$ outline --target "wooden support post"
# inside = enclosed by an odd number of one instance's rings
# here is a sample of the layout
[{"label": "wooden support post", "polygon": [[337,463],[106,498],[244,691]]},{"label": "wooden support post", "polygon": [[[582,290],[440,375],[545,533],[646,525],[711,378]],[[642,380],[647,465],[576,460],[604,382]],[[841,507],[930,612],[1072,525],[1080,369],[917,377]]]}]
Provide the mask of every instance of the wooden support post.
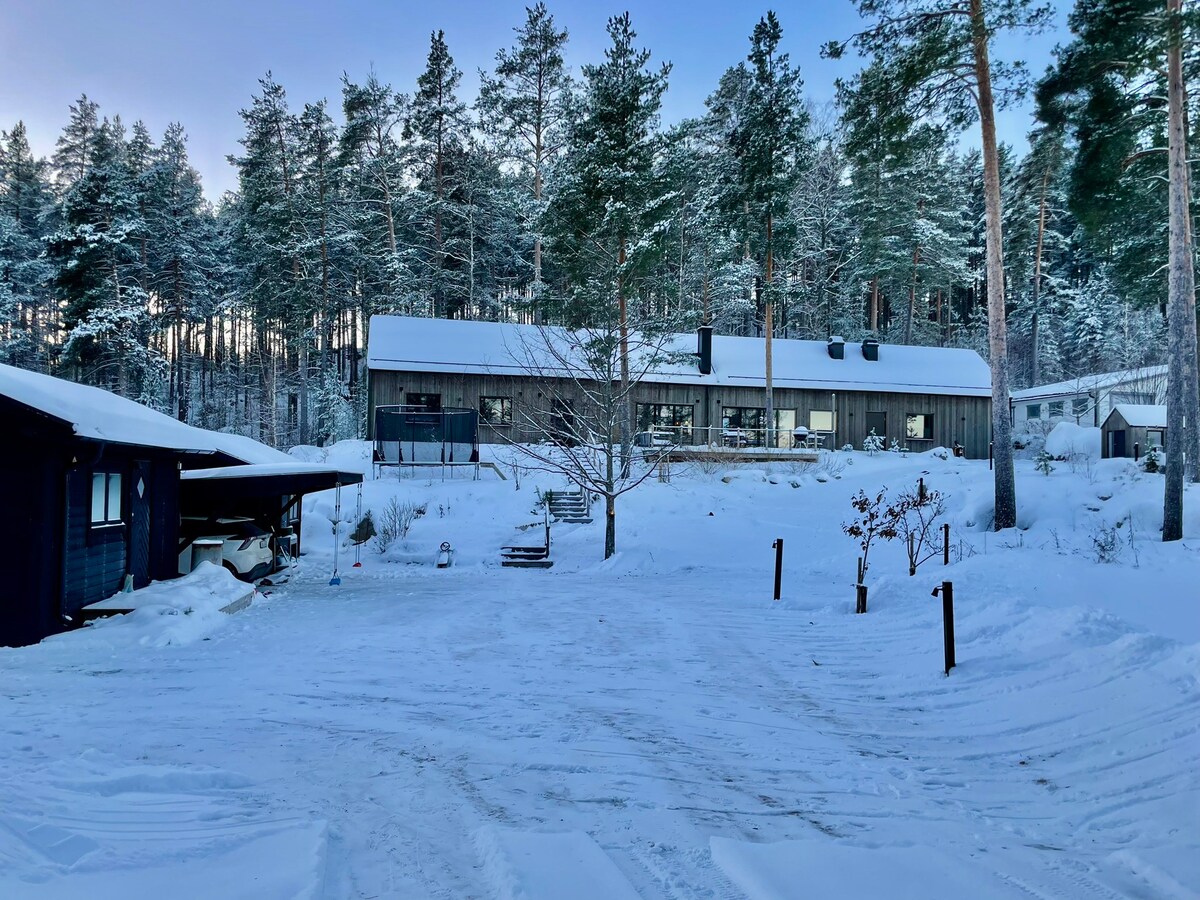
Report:
[{"label": "wooden support post", "polygon": [[861,583],[856,586],[856,614],[865,614],[867,611],[867,586]]},{"label": "wooden support post", "polygon": [[914,535],[909,534],[907,538],[907,546],[909,562],[909,571],[910,577],[915,576],[916,570],[914,550]]}]

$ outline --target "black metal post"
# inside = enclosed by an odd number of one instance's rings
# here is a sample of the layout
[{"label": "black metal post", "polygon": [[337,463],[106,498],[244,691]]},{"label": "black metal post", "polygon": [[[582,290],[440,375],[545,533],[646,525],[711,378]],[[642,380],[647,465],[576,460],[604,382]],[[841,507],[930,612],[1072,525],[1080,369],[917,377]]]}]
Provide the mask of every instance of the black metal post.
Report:
[{"label": "black metal post", "polygon": [[776,551],[774,581],[774,600],[777,601],[781,599],[781,586],[783,555],[783,539],[779,538],[774,541],[772,546]]},{"label": "black metal post", "polygon": [[949,671],[956,665],[955,656],[953,597],[953,583],[945,580],[940,587],[934,589],[932,593],[935,596],[941,594],[943,606],[944,650],[945,674],[949,676]]},{"label": "black metal post", "polygon": [[919,501],[923,503],[926,497],[926,490],[924,481],[923,477],[919,478],[918,491],[918,495]]},{"label": "black metal post", "polygon": [[949,565],[950,559],[950,527],[949,523],[943,523],[943,562],[944,566]]},{"label": "black metal post", "polygon": [[1140,453],[1140,444],[1136,441],[1133,446],[1133,458],[1135,463],[1139,461]]},{"label": "black metal post", "polygon": [[994,446],[993,442],[989,442],[988,460],[989,462],[989,471],[993,469],[993,452]]}]

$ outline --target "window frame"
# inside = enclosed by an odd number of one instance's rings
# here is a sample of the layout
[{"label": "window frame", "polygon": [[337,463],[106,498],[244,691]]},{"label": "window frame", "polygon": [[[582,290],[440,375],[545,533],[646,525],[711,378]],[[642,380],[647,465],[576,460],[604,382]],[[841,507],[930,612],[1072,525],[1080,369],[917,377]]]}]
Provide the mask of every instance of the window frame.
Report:
[{"label": "window frame", "polygon": [[1042,417],[1042,403],[1031,403],[1026,405],[1026,420],[1040,420]]},{"label": "window frame", "polygon": [[[807,417],[808,428],[810,432],[816,432],[826,434],[833,434],[836,430],[836,415],[833,409],[809,409]],[[817,416],[828,416],[828,427],[818,425],[814,418]]]},{"label": "window frame", "polygon": [[[439,413],[443,410],[442,403],[442,395],[439,393],[423,392],[405,392],[405,406],[407,412],[419,411],[429,413]],[[436,408],[430,408],[428,398],[436,398]],[[414,398],[424,398],[415,403]]]},{"label": "window frame", "polygon": [[[514,406],[512,397],[491,395],[487,396],[481,395],[479,399],[480,420],[491,427],[511,427],[513,423]],[[499,419],[493,419],[485,415],[485,402],[498,402],[500,406],[500,415]]]},{"label": "window frame", "polygon": [[[89,519],[91,529],[113,528],[125,525],[124,512],[124,496],[123,473],[119,471],[100,470],[92,473],[89,503]],[[103,505],[97,518],[97,499]],[[114,502],[116,507],[115,518],[112,509]],[[100,486],[99,497],[96,490]]]},{"label": "window frame", "polygon": [[[923,413],[906,413],[905,420],[905,441],[934,441],[934,414],[930,412]],[[916,418],[922,420],[922,434],[913,434],[913,422]]]},{"label": "window frame", "polygon": [[1051,401],[1047,404],[1048,408],[1047,413],[1047,418],[1063,418],[1065,409],[1064,401],[1059,400],[1057,401]]}]

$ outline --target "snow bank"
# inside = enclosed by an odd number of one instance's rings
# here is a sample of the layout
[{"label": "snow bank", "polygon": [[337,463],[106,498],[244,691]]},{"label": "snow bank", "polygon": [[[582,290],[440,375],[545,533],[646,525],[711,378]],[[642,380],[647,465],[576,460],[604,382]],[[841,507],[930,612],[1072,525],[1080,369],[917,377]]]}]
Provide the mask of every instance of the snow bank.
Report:
[{"label": "snow bank", "polygon": [[592,838],[581,832],[551,833],[518,831],[509,829],[485,828],[477,836],[477,848],[496,896],[504,900],[556,900],[569,897],[573,900],[640,900],[640,896],[621,872]]},{"label": "snow bank", "polygon": [[131,613],[95,620],[88,628],[108,640],[157,647],[188,644],[206,638],[225,624],[229,617],[225,610],[236,606],[255,592],[253,586],[238,580],[224,567],[205,562],[183,578],[157,582],[132,593],[119,593],[95,606],[99,608],[134,609]]},{"label": "snow bank", "polygon": [[1093,459],[1099,459],[1101,455],[1101,429],[1094,427],[1086,427],[1065,421],[1057,423],[1045,440],[1045,450],[1056,458],[1068,458],[1076,454],[1082,454]]}]

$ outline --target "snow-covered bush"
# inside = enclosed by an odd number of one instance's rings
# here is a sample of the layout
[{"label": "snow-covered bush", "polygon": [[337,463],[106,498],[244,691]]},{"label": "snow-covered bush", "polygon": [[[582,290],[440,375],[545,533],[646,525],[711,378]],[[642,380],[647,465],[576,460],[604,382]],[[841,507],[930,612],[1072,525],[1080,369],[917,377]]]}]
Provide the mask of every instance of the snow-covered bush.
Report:
[{"label": "snow-covered bush", "polygon": [[398,540],[403,540],[407,535],[413,523],[426,513],[426,505],[406,501],[402,502],[393,497],[385,507],[379,524],[376,539],[376,545],[379,552],[384,553]]},{"label": "snow-covered bush", "polygon": [[876,434],[875,430],[872,428],[868,436],[864,439],[862,447],[863,451],[872,456],[876,455],[884,449],[885,445],[885,441],[883,437]]},{"label": "snow-covered bush", "polygon": [[846,443],[839,449],[843,452],[852,452],[854,448],[852,444]]},{"label": "snow-covered bush", "polygon": [[1149,473],[1156,473],[1162,471],[1162,463],[1160,449],[1155,445],[1151,445],[1148,449],[1142,463],[1142,468]]},{"label": "snow-covered bush", "polygon": [[1048,476],[1054,469],[1053,462],[1054,456],[1046,450],[1042,449],[1035,458],[1035,466],[1036,470]]}]

